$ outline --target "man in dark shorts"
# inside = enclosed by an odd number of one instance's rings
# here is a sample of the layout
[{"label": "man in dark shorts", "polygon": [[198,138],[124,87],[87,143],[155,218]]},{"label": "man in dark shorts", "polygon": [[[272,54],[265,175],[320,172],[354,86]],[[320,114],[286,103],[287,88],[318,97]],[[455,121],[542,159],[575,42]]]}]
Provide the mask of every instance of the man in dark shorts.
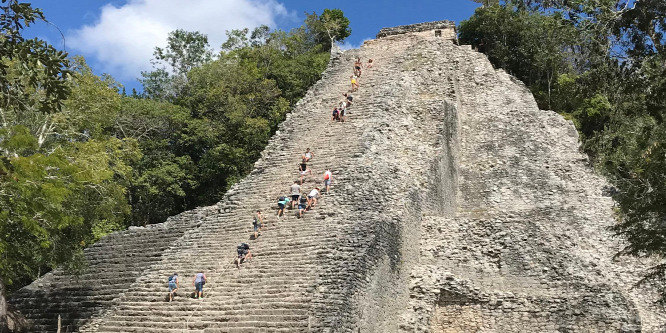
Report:
[{"label": "man in dark shorts", "polygon": [[304,192],[300,197],[298,206],[299,212],[299,217],[302,217],[304,213],[308,206],[308,199],[306,194]]},{"label": "man in dark shorts", "polygon": [[198,299],[203,299],[203,287],[207,280],[205,273],[202,271],[198,272],[200,273],[196,273],[193,282],[194,287],[195,285],[195,298]]},{"label": "man in dark shorts", "polygon": [[279,219],[283,214],[284,216],[284,211],[286,206],[291,200],[289,197],[285,196],[280,196],[278,199],[278,212],[277,217],[278,221]]},{"label": "man in dark shorts", "polygon": [[312,175],[312,171],[307,167],[307,163],[303,162],[301,163],[299,163],[299,172],[301,179],[300,177],[300,182],[301,186],[303,183],[304,177],[307,173],[311,173],[309,174]]},{"label": "man in dark shorts", "polygon": [[292,184],[290,188],[291,198],[291,206],[292,210],[297,204],[300,196],[300,191],[301,187],[296,180],[293,185]]},{"label": "man in dark shorts", "polygon": [[241,264],[247,260],[249,260],[252,258],[252,254],[251,254],[249,245],[246,243],[242,243],[237,246],[237,257],[235,261],[235,263],[238,269],[240,269]]}]

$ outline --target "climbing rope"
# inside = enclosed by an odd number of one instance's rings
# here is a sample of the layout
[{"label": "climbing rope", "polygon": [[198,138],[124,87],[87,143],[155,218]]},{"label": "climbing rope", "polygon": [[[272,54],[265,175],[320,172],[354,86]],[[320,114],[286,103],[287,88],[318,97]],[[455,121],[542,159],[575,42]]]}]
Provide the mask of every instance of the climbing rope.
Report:
[{"label": "climbing rope", "polygon": [[[207,293],[205,298],[201,299],[199,303],[193,310],[191,314],[186,318],[185,327],[185,331],[189,331],[189,322],[192,317],[201,307],[208,297],[208,293]],[[208,288],[212,291],[215,284],[215,279],[212,277],[206,279],[206,283],[210,283]],[[224,261],[218,262],[218,266],[223,267],[220,272],[224,272],[226,270],[225,265],[220,263],[228,262],[226,260],[222,260]],[[218,274],[218,269],[214,269],[213,272],[214,274]]]},{"label": "climbing rope", "polygon": [[[208,294],[214,295],[213,289],[216,285],[215,281],[218,274],[227,271],[229,265],[235,265],[236,256],[234,256],[231,264],[226,260],[230,257],[225,257],[225,260],[218,262],[218,267],[221,267],[220,270],[216,269],[213,270],[213,276],[205,280],[209,285],[209,289],[211,292],[206,294],[206,297],[200,300],[199,304],[193,309],[190,315],[186,318],[186,322],[184,324],[184,329],[186,332],[189,331],[189,323],[193,316],[203,305],[206,300],[209,296]],[[311,317],[308,317],[308,329],[311,325]],[[351,89],[354,92],[359,92],[358,85],[356,90]],[[358,77],[353,81],[358,82]],[[325,228],[329,229],[330,225]],[[223,264],[226,262],[228,264]]]}]

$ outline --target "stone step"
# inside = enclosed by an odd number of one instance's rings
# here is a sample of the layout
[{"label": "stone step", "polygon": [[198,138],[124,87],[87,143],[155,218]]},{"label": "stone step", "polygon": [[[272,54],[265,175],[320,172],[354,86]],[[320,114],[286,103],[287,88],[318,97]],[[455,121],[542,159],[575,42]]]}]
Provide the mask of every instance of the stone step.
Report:
[{"label": "stone step", "polygon": [[123,304],[119,309],[119,313],[125,313],[135,315],[139,315],[150,312],[156,307],[160,307],[179,310],[187,310],[194,306],[200,311],[242,312],[263,313],[266,311],[276,311],[280,314],[298,314],[302,315],[306,313],[308,308],[308,303],[301,303],[290,301],[270,300],[264,303],[240,302],[236,300],[225,302],[212,302],[208,299],[198,300],[183,296],[179,293],[173,302],[149,302],[150,306],[146,307],[146,302],[138,303],[131,303]]}]

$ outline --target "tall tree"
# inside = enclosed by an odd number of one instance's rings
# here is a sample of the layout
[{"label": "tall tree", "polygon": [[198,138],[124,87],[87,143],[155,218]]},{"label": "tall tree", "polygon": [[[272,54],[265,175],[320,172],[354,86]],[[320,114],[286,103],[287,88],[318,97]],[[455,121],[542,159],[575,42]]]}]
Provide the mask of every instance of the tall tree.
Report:
[{"label": "tall tree", "polygon": [[198,185],[196,167],[188,152],[181,148],[180,137],[188,125],[192,121],[189,110],[169,103],[147,99],[123,98],[120,111],[114,125],[114,137],[136,140],[141,150],[141,157],[132,162],[133,174],[128,183],[128,199],[132,207],[131,225],[143,225],[163,222],[167,217],[178,213],[190,207],[188,197]]},{"label": "tall tree", "polygon": [[314,12],[310,14],[306,13],[306,26],[310,34],[313,39],[314,43],[322,45],[325,51],[329,51],[334,43],[342,41],[351,35],[350,21],[345,16],[341,9],[330,9],[326,8],[321,15],[318,15]]},{"label": "tall tree", "polygon": [[174,99],[182,94],[182,90],[187,84],[187,72],[212,60],[213,56],[213,52],[209,45],[207,35],[197,32],[190,32],[180,29],[168,33],[167,46],[163,48],[159,47],[155,47],[153,63],[154,70],[150,72],[142,72],[142,79],[140,80],[143,84],[145,93],[148,97],[165,101]]},{"label": "tall tree", "polygon": [[[0,80],[0,128],[8,128],[30,115],[39,115],[35,121],[40,125],[36,127],[37,135],[41,137],[51,126],[49,114],[59,109],[62,101],[67,95],[69,88],[64,79],[69,75],[67,58],[67,54],[54,48],[42,40],[36,39],[26,40],[21,33],[22,29],[31,25],[36,21],[45,19],[41,10],[32,8],[29,3],[21,3],[17,0],[2,0],[2,8],[3,13],[0,17]],[[13,154],[9,151],[4,151],[5,154]]]},{"label": "tall tree", "polygon": [[574,25],[560,15],[547,15],[534,10],[521,9],[514,5],[495,5],[477,9],[474,16],[460,23],[460,41],[474,45],[487,54],[491,62],[523,80],[533,91],[540,107],[544,109],[552,109],[554,102],[552,98],[556,84],[560,75],[564,73],[569,73],[573,71],[573,67],[569,60],[574,54],[575,48],[579,41]]},{"label": "tall tree", "polygon": [[482,6],[486,6],[497,5],[499,2],[499,0],[471,0],[477,3],[483,4],[482,5]]},{"label": "tall tree", "polygon": [[[47,114],[60,107],[62,99],[66,97],[68,89],[65,80],[68,73],[66,69],[67,65],[65,53],[57,51],[46,43],[38,39],[26,40],[21,33],[23,28],[29,26],[39,20],[44,20],[44,15],[40,10],[33,8],[29,3],[22,3],[17,0],[1,0],[0,31],[0,131],[10,132],[17,122],[17,115],[29,110],[36,110],[41,114]],[[5,283],[6,275],[0,274],[0,331],[7,331],[7,312],[5,298]],[[4,144],[0,158],[0,178],[7,178],[8,158],[17,156],[18,152],[11,146]],[[40,103],[33,105],[26,103],[36,93],[41,94]],[[0,246],[0,252],[8,245],[4,244]],[[43,126],[49,126],[47,122]]]},{"label": "tall tree", "polygon": [[621,36],[623,41],[628,44],[629,54],[633,59],[644,59],[651,56],[656,55],[666,58],[666,2],[657,0],[642,0],[631,3],[634,6],[629,6],[629,1],[617,11],[619,12],[615,27],[615,33]]},{"label": "tall tree", "polygon": [[155,47],[154,57],[156,61],[164,62],[169,65],[174,74],[179,75],[187,74],[190,70],[212,60],[212,51],[210,48],[207,35],[197,32],[190,32],[180,29],[170,32],[167,41],[167,45],[165,48]]}]

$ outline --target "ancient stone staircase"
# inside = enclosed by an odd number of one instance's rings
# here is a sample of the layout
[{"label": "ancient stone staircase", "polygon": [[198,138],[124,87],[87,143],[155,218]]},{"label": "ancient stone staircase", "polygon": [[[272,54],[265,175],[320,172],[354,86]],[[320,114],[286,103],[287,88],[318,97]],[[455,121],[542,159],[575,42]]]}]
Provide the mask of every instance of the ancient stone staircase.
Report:
[{"label": "ancient stone staircase", "polygon": [[[277,196],[288,194],[288,188],[297,177],[297,164],[304,149],[308,146],[317,153],[310,166],[316,172],[313,177],[307,177],[303,189],[308,191],[319,183],[325,167],[332,165],[337,184],[345,182],[345,174],[338,166],[346,165],[359,150],[354,144],[329,147],[331,141],[353,131],[345,131],[346,124],[329,124],[329,108],[323,106],[317,110],[310,106],[296,110],[291,116],[290,127],[282,126],[273,143],[280,148],[266,150],[270,153],[256,164],[258,170],[231,190],[228,200],[219,207],[223,212],[176,244],[163,260],[149,269],[149,273],[121,297],[119,307],[100,322],[97,332],[164,332],[188,330],[208,332],[247,332],[271,330],[280,331],[307,330],[310,322],[308,312],[310,292],[321,270],[320,260],[332,252],[326,245],[335,240],[335,234],[325,220],[328,206],[335,205],[336,194],[328,195],[315,210],[308,212],[304,219],[297,219],[293,210],[280,220],[276,220],[274,207]],[[209,278],[205,300],[195,300],[179,296],[174,303],[164,303],[164,277],[176,271],[187,280],[182,283],[185,288],[192,290],[190,278],[200,268],[205,269]],[[324,79],[338,83],[317,97],[331,105],[342,98],[341,93],[346,89],[345,70],[327,74]],[[238,271],[232,264],[236,245],[243,240],[249,242],[256,258]],[[261,237],[256,240],[249,240],[252,213],[257,209],[263,209],[268,224]]]},{"label": "ancient stone staircase", "polygon": [[[453,45],[452,30],[435,37],[425,25],[384,30],[384,37],[334,58],[322,78],[295,107],[267,147],[252,173],[229,191],[220,203],[175,216],[164,224],[110,235],[87,251],[90,271],[76,279],[56,270],[15,295],[11,302],[31,320],[34,332],[55,332],[56,317],[61,314],[69,332],[509,332],[657,331],[664,326],[663,310],[649,307],[649,292],[628,289],[641,265],[631,262],[613,263],[609,259],[618,245],[603,228],[612,222],[609,199],[598,196],[604,181],[593,175],[578,152],[575,129],[556,114],[539,110],[529,92],[509,75],[494,70],[485,57],[467,47]],[[330,166],[334,176],[332,191],[300,220],[292,209],[281,220],[276,220],[276,198],[288,192],[297,175],[299,157],[308,146],[316,153],[302,191],[321,185],[323,171]],[[364,71],[347,123],[330,123],[330,113],[348,88],[354,57],[373,58],[376,67]],[[237,243],[248,241],[256,257],[239,270],[232,264]],[[192,299],[192,276],[203,269],[209,278],[203,300]],[[250,239],[252,215],[258,208],[263,211],[268,224],[259,239]],[[166,278],[176,271],[181,278],[181,290],[173,303],[167,302]],[[432,27],[452,26],[449,21]]]},{"label": "ancient stone staircase", "polygon": [[134,277],[140,275],[147,266],[158,260],[171,243],[181,237],[186,231],[196,227],[197,222],[202,216],[203,211],[197,212],[187,212],[162,224],[145,228],[138,228],[109,235],[86,250],[85,255],[89,266],[86,272],[78,276],[69,276],[59,269],[13,295],[12,304],[31,320],[34,332],[54,332],[59,314],[66,325],[77,326],[100,310],[112,306],[114,299],[134,282]]}]

